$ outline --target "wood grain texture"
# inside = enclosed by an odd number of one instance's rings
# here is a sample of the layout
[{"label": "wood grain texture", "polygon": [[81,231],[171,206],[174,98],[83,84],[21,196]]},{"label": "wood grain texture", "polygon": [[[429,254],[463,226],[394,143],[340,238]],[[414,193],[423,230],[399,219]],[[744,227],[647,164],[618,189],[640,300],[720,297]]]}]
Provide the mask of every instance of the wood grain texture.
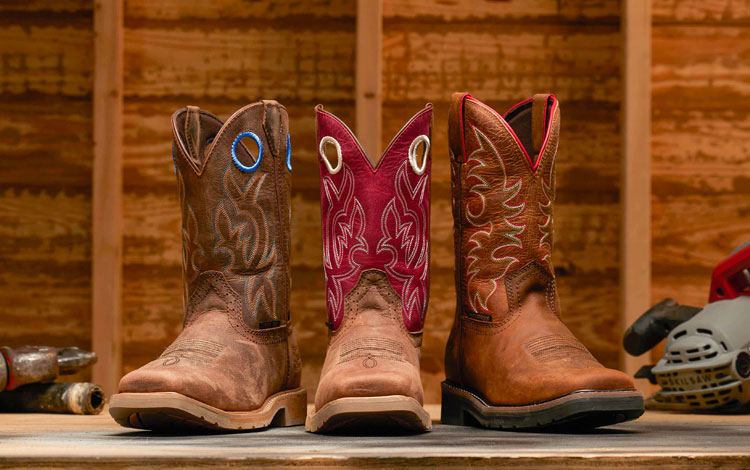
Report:
[{"label": "wood grain texture", "polygon": [[[170,115],[190,103],[225,118],[242,105],[262,98],[280,100],[289,110],[293,145],[292,248],[292,315],[304,362],[303,384],[313,393],[326,349],[325,305],[320,234],[319,183],[313,108],[319,101],[353,127],[355,120],[356,2],[352,0],[272,1],[129,0],[125,2],[124,105],[123,373],[158,356],[181,330],[181,259],[176,184],[172,166]],[[602,362],[617,367],[619,357],[620,181],[621,44],[618,0],[529,0],[384,0],[383,63],[383,146],[425,102],[434,102],[431,295],[425,331],[422,370],[427,402],[437,403],[443,372],[443,351],[455,307],[447,134],[447,106],[451,91],[467,90],[500,111],[537,92],[553,91],[561,101],[562,125],[557,167],[556,240],[554,254],[565,321]],[[0,249],[0,297],[7,305],[0,313],[1,324],[12,324],[10,343],[68,341],[82,347],[90,347],[91,192],[93,47],[91,1],[30,2],[0,5],[0,177],[0,209],[2,245]],[[654,162],[654,298],[676,290],[680,301],[697,303],[706,296],[710,269],[747,235],[745,194],[750,192],[748,151],[735,144],[750,132],[748,14],[743,2],[711,1],[654,1]]]},{"label": "wood grain texture", "polygon": [[[750,200],[747,196],[749,190],[750,150],[746,144],[750,131],[750,67],[747,58],[750,53],[750,6],[747,2],[717,1],[708,2],[656,0],[653,5],[654,21],[652,43],[653,52],[652,73],[652,170],[653,176],[652,303],[671,296],[681,303],[702,306],[707,301],[711,274],[714,267],[738,245],[750,239]],[[652,359],[661,358],[662,348],[652,350]]]},{"label": "wood grain texture", "polygon": [[353,30],[324,31],[316,29],[306,30],[293,27],[268,29],[241,25],[226,27],[223,20],[215,20],[213,28],[208,21],[195,21],[194,29],[191,22],[169,21],[158,22],[126,20],[125,80],[127,97],[145,97],[181,96],[188,100],[233,100],[237,104],[260,97],[288,102],[303,101],[308,102],[350,100],[354,82],[351,70],[354,58],[353,42],[354,38]]},{"label": "wood grain texture", "polygon": [[[97,416],[26,414],[0,414],[2,424],[0,469],[106,469],[126,470],[154,468],[204,470],[208,468],[237,469],[250,468],[298,470],[302,467],[321,470],[377,468],[383,470],[430,468],[445,470],[513,468],[554,470],[559,469],[591,470],[610,468],[635,470],[724,469],[747,469],[750,462],[746,436],[750,430],[750,416],[731,416],[648,412],[637,421],[616,425],[594,433],[572,433],[565,435],[553,433],[495,432],[473,427],[439,425],[440,405],[425,405],[435,424],[431,433],[411,435],[376,433],[329,436],[321,436],[306,432],[300,427],[274,427],[261,432],[182,436],[158,435],[145,431],[134,431],[117,425],[107,412]],[[689,438],[690,448],[684,446]]]},{"label": "wood grain texture", "polygon": [[558,1],[542,0],[510,0],[506,1],[480,0],[387,0],[384,6],[384,16],[414,19],[430,19],[436,17],[453,22],[467,20],[473,23],[485,21],[490,22],[516,21],[520,19],[525,22],[546,21],[557,23],[568,20],[598,21],[605,20],[618,20],[620,13],[618,0],[591,0],[583,2],[576,0],[562,0]]},{"label": "wood grain texture", "polygon": [[[28,0],[21,2],[12,1],[0,3],[0,11],[8,15],[21,15],[37,23],[48,13],[53,13],[57,14],[66,13],[80,13],[90,18],[93,12],[93,5],[91,0],[57,0],[53,1],[43,0]],[[31,12],[32,16],[27,15]]]},{"label": "wood grain texture", "polygon": [[384,98],[383,142],[384,146],[412,114],[431,101],[435,106],[432,146],[431,296],[426,324],[422,367],[426,402],[439,402],[439,383],[444,379],[443,354],[455,311],[450,175],[447,134],[448,99],[453,91],[468,91],[502,113],[519,101],[541,92],[554,92],[561,101],[562,130],[557,161],[558,190],[555,208],[555,244],[552,257],[556,268],[564,321],[605,365],[617,368],[619,359],[619,255],[621,206],[619,192],[621,151],[620,144],[620,66],[619,5],[615,2],[484,2],[449,2],[424,0],[385,1],[383,94]]},{"label": "wood grain texture", "polygon": [[684,24],[691,23],[697,26],[715,23],[725,25],[741,23],[747,24],[750,19],[750,5],[747,1],[725,0],[654,0],[652,4],[653,20],[654,24]]},{"label": "wood grain texture", "polygon": [[0,7],[0,159],[0,295],[3,307],[0,311],[3,345],[41,344],[91,348],[90,297],[91,260],[92,62],[92,5],[86,1],[32,2],[5,2]]},{"label": "wood grain texture", "polygon": [[750,149],[746,144],[750,130],[750,65],[747,60],[750,49],[750,23],[739,26],[733,20],[746,17],[747,11],[742,9],[743,2],[686,2],[684,6],[661,1],[654,4],[652,89],[653,103],[653,234],[653,273],[652,302],[670,296],[681,302],[701,306],[707,301],[711,273],[716,264],[738,245],[750,239],[750,200],[747,196],[750,191]]},{"label": "wood grain texture", "polygon": [[[215,0],[211,2],[175,0],[129,0],[126,4],[126,14],[130,21],[145,19],[160,20],[187,20],[194,19],[202,21],[213,20],[231,21],[248,19],[253,21],[247,26],[261,27],[269,21],[279,20],[288,25],[290,20],[297,20],[309,30],[318,23],[319,29],[327,29],[331,22],[335,23],[339,20],[343,20],[342,24],[349,30],[353,25],[352,21],[356,11],[356,0],[286,0],[282,1],[264,0],[255,0],[248,2],[237,0]],[[220,27],[222,23],[213,22],[212,27]]]}]

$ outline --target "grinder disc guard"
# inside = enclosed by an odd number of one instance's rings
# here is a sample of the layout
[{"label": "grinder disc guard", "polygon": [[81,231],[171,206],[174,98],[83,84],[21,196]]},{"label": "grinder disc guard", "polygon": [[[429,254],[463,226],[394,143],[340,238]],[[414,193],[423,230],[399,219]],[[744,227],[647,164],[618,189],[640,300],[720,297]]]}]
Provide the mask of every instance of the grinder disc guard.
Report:
[{"label": "grinder disc guard", "polygon": [[730,300],[722,300],[710,303],[692,318],[673,329],[667,337],[664,356],[651,370],[652,380],[662,388],[646,401],[647,408],[677,410],[707,410],[733,412],[750,412],[750,297],[741,296]]}]

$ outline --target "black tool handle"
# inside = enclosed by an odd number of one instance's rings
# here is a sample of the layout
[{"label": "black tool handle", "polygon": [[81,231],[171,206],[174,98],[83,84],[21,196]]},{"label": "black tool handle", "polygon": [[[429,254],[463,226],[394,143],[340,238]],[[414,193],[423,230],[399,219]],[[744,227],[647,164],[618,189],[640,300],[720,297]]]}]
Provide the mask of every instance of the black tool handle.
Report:
[{"label": "black tool handle", "polygon": [[680,305],[671,298],[667,298],[652,307],[634,322],[624,334],[623,343],[626,351],[633,356],[638,356],[650,350],[666,337],[675,328],[694,316],[703,309],[696,307]]}]

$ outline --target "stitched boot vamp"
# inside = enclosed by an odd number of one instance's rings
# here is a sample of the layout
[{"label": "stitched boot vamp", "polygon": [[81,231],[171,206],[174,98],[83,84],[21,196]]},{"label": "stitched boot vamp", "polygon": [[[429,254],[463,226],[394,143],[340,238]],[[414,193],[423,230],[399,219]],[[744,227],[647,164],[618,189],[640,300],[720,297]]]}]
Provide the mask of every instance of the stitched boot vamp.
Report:
[{"label": "stitched boot vamp", "polygon": [[244,411],[258,409],[269,395],[283,389],[286,373],[277,373],[287,370],[286,327],[280,328],[268,337],[270,344],[259,344],[241,335],[233,328],[229,313],[220,311],[212,311],[204,313],[187,327],[159,358],[132,372],[123,377],[119,387],[121,393],[176,392],[225,411]]},{"label": "stitched boot vamp", "polygon": [[533,294],[524,303],[517,315],[500,322],[485,322],[465,318],[463,344],[465,355],[472,360],[464,362],[463,379],[469,388],[481,392],[485,399],[494,404],[520,405],[540,402],[555,398],[580,390],[616,390],[633,388],[632,380],[622,372],[605,368],[600,364],[548,307],[543,295]]},{"label": "stitched boot vamp", "polygon": [[337,398],[400,395],[413,398],[423,404],[423,391],[419,371],[421,334],[409,333],[404,327],[401,318],[401,302],[390,286],[384,273],[375,269],[363,273],[358,284],[347,297],[345,308],[346,313],[341,327],[331,337],[315,400],[316,410]]},{"label": "stitched boot vamp", "polygon": [[393,426],[421,432],[431,429],[431,421],[423,406],[423,392],[419,370],[421,339],[429,295],[430,145],[432,106],[428,105],[409,120],[396,135],[378,160],[370,159],[348,127],[338,118],[319,106],[315,108],[321,183],[321,222],[326,288],[326,307],[329,331],[329,343],[315,400],[315,409],[305,424],[309,432],[326,432],[344,426]]},{"label": "stitched boot vamp", "polygon": [[457,93],[452,97],[449,115],[457,299],[456,314],[446,348],[445,362],[446,380],[442,388],[442,415],[444,424],[465,425],[470,415],[482,426],[494,429],[585,429],[635,419],[643,413],[643,398],[626,374],[603,367],[563,324],[552,257],[554,232],[555,166],[560,126],[560,110],[556,98],[549,94],[538,94],[513,106],[503,115],[466,93]]},{"label": "stitched boot vamp", "polygon": [[[397,328],[385,326],[376,327],[364,324],[350,328],[341,334],[329,345],[315,401],[317,409],[337,398],[400,395],[416,399],[419,403],[423,404],[423,392],[419,372],[419,352],[410,338],[402,338],[405,334]],[[361,313],[360,319],[365,319],[373,314]]]},{"label": "stitched boot vamp", "polygon": [[301,364],[290,322],[290,228],[291,142],[286,109],[276,101],[259,101],[240,108],[225,121],[193,105],[177,110],[172,117],[172,153],[182,220],[181,226],[183,279],[182,332],[160,357],[122,378],[118,393],[110,399],[110,414],[122,426],[149,429],[210,429],[231,431],[303,424],[306,411],[306,391],[300,387]]}]

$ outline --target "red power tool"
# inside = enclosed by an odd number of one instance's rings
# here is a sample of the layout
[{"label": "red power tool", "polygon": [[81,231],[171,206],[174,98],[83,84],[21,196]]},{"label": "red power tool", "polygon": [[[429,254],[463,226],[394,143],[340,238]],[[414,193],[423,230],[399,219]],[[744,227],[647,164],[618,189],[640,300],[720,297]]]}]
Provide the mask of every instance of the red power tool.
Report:
[{"label": "red power tool", "polygon": [[733,299],[739,296],[750,296],[750,242],[747,242],[733,251],[728,258],[719,263],[713,272],[709,298],[709,303],[721,300]]},{"label": "red power tool", "polygon": [[666,337],[664,356],[656,365],[642,367],[636,374],[636,378],[648,378],[651,383],[660,385],[661,389],[646,401],[646,408],[690,411],[697,410],[710,410],[738,412],[750,412],[750,243],[745,243],[733,251],[729,257],[719,263],[713,272],[708,304],[702,308],[680,305],[671,299],[665,299],[647,311],[626,331],[623,341],[626,351],[636,356],[648,351]]}]

